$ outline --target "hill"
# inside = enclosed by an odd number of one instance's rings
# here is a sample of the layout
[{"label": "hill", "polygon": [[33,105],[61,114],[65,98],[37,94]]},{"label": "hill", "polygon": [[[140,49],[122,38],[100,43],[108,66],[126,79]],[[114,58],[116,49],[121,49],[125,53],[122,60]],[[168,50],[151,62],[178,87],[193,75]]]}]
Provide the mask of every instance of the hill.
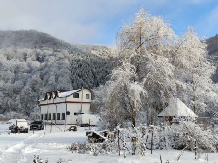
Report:
[{"label": "hill", "polygon": [[37,101],[43,96],[45,92],[59,89],[64,90],[79,89],[77,88],[86,87],[93,88],[105,83],[109,74],[112,70],[115,51],[105,46],[99,45],[92,45],[76,44],[72,45],[47,34],[33,30],[21,30],[19,31],[0,31],[0,97],[0,114],[7,113],[18,112],[28,116],[37,112],[38,105]]},{"label": "hill", "polygon": [[[209,55],[212,60],[217,67],[218,59],[218,35],[215,36],[210,38],[206,40],[207,46],[208,44],[208,49]],[[216,84],[218,81],[218,68],[217,68],[215,73],[212,77],[213,80]]]}]

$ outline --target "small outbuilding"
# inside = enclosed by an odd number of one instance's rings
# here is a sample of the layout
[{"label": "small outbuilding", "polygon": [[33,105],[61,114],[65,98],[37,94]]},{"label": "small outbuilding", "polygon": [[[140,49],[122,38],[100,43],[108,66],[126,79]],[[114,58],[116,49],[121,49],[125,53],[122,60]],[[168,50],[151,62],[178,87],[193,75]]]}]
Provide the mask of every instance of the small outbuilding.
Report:
[{"label": "small outbuilding", "polygon": [[178,98],[171,98],[170,97],[169,104],[158,116],[158,117],[162,117],[166,120],[164,121],[170,121],[168,122],[172,123],[174,117],[178,118],[193,119],[193,120],[197,118],[198,116],[189,108]]}]

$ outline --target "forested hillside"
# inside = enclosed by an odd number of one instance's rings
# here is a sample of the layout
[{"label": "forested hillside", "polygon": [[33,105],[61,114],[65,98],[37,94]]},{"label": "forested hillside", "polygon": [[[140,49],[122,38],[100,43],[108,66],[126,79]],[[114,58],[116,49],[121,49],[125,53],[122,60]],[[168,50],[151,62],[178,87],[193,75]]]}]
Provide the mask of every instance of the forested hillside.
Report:
[{"label": "forested hillside", "polygon": [[[213,61],[217,68],[218,58],[218,35],[217,35],[213,37],[212,37],[207,40],[208,49],[209,55]],[[213,81],[217,83],[218,81],[218,69],[216,69],[216,71],[214,75],[212,77]]]},{"label": "forested hillside", "polygon": [[105,46],[99,45],[72,45],[49,35],[45,33],[43,33],[33,30],[23,30],[19,31],[0,31],[0,110],[0,114],[15,112],[23,113],[24,115],[29,116],[36,113],[38,106],[37,101],[43,96],[45,92],[59,89],[64,90],[79,89],[77,88],[86,87],[93,88],[105,83],[106,80],[112,69],[115,51]]}]

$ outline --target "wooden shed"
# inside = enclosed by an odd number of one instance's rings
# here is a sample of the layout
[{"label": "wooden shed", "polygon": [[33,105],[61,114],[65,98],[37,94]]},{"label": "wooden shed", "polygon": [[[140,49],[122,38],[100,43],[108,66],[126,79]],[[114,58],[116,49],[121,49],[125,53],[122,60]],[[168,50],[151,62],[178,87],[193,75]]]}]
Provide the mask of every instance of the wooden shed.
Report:
[{"label": "wooden shed", "polygon": [[169,103],[169,105],[157,116],[159,117],[163,117],[165,120],[170,122],[171,124],[174,117],[179,118],[193,119],[193,120],[198,117],[193,111],[189,108],[178,98],[170,98]]}]

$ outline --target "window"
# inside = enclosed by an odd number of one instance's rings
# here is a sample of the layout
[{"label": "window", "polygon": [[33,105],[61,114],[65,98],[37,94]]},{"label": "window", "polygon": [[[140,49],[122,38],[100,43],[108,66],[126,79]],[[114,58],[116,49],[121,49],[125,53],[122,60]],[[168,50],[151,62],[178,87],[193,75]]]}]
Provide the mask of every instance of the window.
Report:
[{"label": "window", "polygon": [[53,113],[53,120],[56,120],[56,113]]},{"label": "window", "polygon": [[48,118],[48,120],[51,120],[51,113],[47,114],[49,115]]},{"label": "window", "polygon": [[57,113],[57,120],[60,120],[60,113]]},{"label": "window", "polygon": [[44,118],[42,113],[41,116],[41,120],[45,120],[42,118]]},{"label": "window", "polygon": [[79,98],[79,93],[74,93],[73,96],[73,98]]},{"label": "window", "polygon": [[47,114],[45,114],[45,119],[43,120],[49,120],[47,118]]},{"label": "window", "polygon": [[62,113],[62,120],[65,120],[65,113]]},{"label": "window", "polygon": [[86,99],[89,99],[90,97],[90,95],[88,94],[86,94]]}]

